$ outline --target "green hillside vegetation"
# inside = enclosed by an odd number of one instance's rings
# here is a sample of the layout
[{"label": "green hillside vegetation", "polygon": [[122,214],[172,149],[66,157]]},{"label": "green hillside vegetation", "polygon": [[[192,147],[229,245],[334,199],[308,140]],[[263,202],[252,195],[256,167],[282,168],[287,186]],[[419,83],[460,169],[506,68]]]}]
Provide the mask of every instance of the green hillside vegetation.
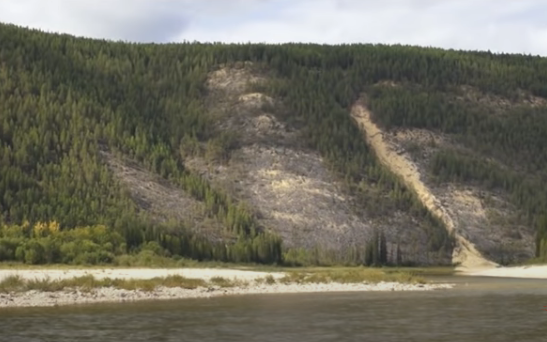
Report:
[{"label": "green hillside vegetation", "polygon": [[[493,115],[478,107],[455,103],[451,95],[458,86],[472,86],[484,92],[514,99],[521,91],[547,98],[547,59],[525,56],[453,51],[402,46],[366,45],[325,46],[302,44],[269,45],[257,44],[233,45],[189,43],[156,45],[101,41],[39,32],[10,25],[0,25],[0,231],[0,260],[15,260],[30,263],[109,263],[117,256],[149,249],[158,254],[205,260],[280,264],[329,263],[318,251],[304,255],[284,249],[281,239],[267,227],[259,225],[252,209],[185,168],[185,156],[197,152],[199,144],[208,142],[214,156],[226,157],[234,142],[217,130],[204,100],[208,73],[221,65],[233,65],[250,60],[258,70],[273,77],[260,90],[283,101],[283,106],[274,108],[277,117],[291,127],[298,128],[307,147],[319,151],[334,174],[345,183],[348,192],[357,198],[356,209],[371,217],[389,215],[395,208],[411,213],[429,234],[428,249],[442,253],[452,249],[453,241],[440,222],[432,216],[398,178],[382,167],[348,114],[352,104],[366,91],[376,121],[385,127],[421,127],[454,135],[463,144],[478,152],[472,157],[451,149],[437,153],[430,168],[440,181],[477,182],[507,192],[537,230],[537,256],[547,258],[547,218],[544,213],[547,203],[547,154],[543,149],[547,139],[547,108],[515,108]],[[101,156],[101,151],[129,158],[176,185],[205,205],[207,216],[220,222],[234,238],[227,241],[212,241],[179,222],[160,224],[152,221],[114,177]],[[387,264],[382,234],[375,234],[376,239],[354,252],[344,263]],[[372,87],[383,79],[398,82],[403,87]],[[497,163],[485,162],[481,155],[492,157]],[[55,227],[52,231],[35,227]]]}]

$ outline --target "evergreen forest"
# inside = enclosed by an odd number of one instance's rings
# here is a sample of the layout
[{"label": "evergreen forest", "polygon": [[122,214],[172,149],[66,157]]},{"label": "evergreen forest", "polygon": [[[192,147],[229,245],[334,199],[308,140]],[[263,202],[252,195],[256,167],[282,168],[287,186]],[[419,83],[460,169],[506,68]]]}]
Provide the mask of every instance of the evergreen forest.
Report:
[{"label": "evergreen forest", "polygon": [[[439,182],[472,183],[505,193],[536,233],[535,257],[547,260],[547,106],[513,106],[502,113],[492,113],[488,108],[452,101],[452,94],[463,86],[511,100],[526,95],[547,99],[547,59],[532,56],[400,46],[362,44],[332,46],[308,44],[230,44],[208,43],[145,44],[88,39],[0,24],[0,261],[15,261],[36,264],[50,263],[93,264],[111,263],[125,255],[145,253],[167,257],[242,263],[299,264],[304,258],[285,248],[279,235],[259,223],[254,212],[246,205],[185,167],[185,154],[180,151],[191,142],[204,143],[219,136],[205,102],[207,74],[220,66],[248,61],[273,77],[261,90],[285,104],[278,116],[284,123],[299,130],[305,146],[320,153],[330,169],[358,201],[358,206],[370,217],[387,215],[395,209],[411,213],[429,232],[428,249],[449,250],[453,244],[451,236],[394,174],[382,167],[349,114],[350,108],[365,92],[376,123],[387,130],[398,128],[422,128],[449,135],[477,154],[470,155],[451,150],[440,150],[428,166]],[[131,160],[181,189],[205,206],[206,216],[221,223],[230,238],[225,241],[212,241],[181,222],[157,223],[147,217],[108,168],[100,153],[106,151]],[[382,232],[359,251],[352,251],[344,263],[377,265],[389,263]],[[306,256],[307,264],[327,263],[316,256],[317,250]],[[398,87],[379,87],[374,85],[386,80],[398,83]],[[375,192],[360,185],[365,183],[377,184]],[[222,148],[230,149],[228,140]]]}]

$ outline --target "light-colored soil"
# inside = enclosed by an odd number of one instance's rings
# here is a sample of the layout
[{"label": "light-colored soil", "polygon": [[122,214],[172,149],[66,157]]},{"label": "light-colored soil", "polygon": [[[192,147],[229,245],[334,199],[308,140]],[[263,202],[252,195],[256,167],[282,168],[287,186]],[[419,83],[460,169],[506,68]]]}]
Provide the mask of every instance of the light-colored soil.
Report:
[{"label": "light-colored soil", "polygon": [[117,289],[105,287],[87,291],[72,290],[49,292],[30,291],[5,295],[0,294],[0,308],[17,307],[41,307],[82,304],[111,303],[115,302],[120,303],[127,302],[157,300],[167,300],[197,298],[208,298],[232,295],[252,295],[304,293],[350,292],[389,291],[428,291],[448,289],[452,288],[453,284],[435,284],[417,285],[386,282],[377,284],[367,284],[363,283],[351,284],[330,283],[326,284],[274,284],[270,285],[261,283],[242,287],[233,287],[225,288],[214,286],[205,288],[187,289],[176,287],[158,287],[151,291]]},{"label": "light-colored soil", "polygon": [[462,272],[463,275],[476,276],[500,277],[513,278],[545,279],[547,279],[547,265],[534,265],[530,266],[508,267],[490,268],[480,270],[470,270],[466,272]]},{"label": "light-colored soil", "polygon": [[[414,128],[394,128],[383,132],[383,138],[397,153],[413,163],[420,175],[422,182],[427,185],[432,194],[438,199],[454,222],[455,226],[462,236],[473,243],[486,259],[501,263],[521,262],[534,256],[535,234],[533,227],[526,224],[526,219],[515,206],[510,204],[507,193],[490,191],[480,184],[470,182],[463,184],[444,183],[439,185],[428,172],[433,155],[442,150],[450,150],[467,155],[482,158],[477,152],[463,146],[456,137],[436,131]],[[452,94],[460,101],[466,101],[475,106],[479,106],[491,115],[501,114],[516,106],[540,106],[547,105],[547,101],[523,92],[516,98],[511,100],[490,94],[485,94],[474,88],[463,85],[459,98],[457,93]],[[498,168],[508,168],[503,163],[488,157],[487,162],[495,164]],[[377,86],[395,87],[401,85],[388,81],[381,81]]]},{"label": "light-colored soil", "polygon": [[92,276],[98,279],[103,279],[107,278],[114,279],[150,279],[160,277],[165,277],[178,275],[187,278],[193,278],[202,279],[208,281],[213,277],[221,277],[232,280],[250,281],[270,275],[275,278],[279,278],[285,275],[283,272],[266,272],[248,271],[231,269],[199,268],[181,268],[181,269],[167,268],[163,269],[159,268],[110,268],[99,269],[91,268],[89,269],[22,269],[18,270],[6,269],[0,269],[0,282],[6,278],[15,275],[20,277],[25,280],[43,279],[58,280],[71,279],[77,277]]},{"label": "light-colored soil", "polygon": [[286,246],[310,248],[319,247],[344,253],[346,248],[357,245],[364,245],[371,234],[370,224],[364,219],[353,212],[350,201],[324,165],[322,157],[317,153],[300,147],[297,131],[291,131],[271,113],[264,110],[264,105],[275,105],[275,99],[251,89],[252,84],[263,81],[262,77],[255,74],[247,67],[242,69],[224,68],[213,72],[207,82],[211,96],[211,113],[216,116],[219,129],[223,131],[230,131],[237,135],[239,147],[231,152],[230,160],[224,164],[213,163],[200,157],[188,158],[185,164],[189,169],[207,177],[215,185],[228,190],[230,194],[252,206],[260,218],[260,223],[280,234]]},{"label": "light-colored soil", "polygon": [[210,90],[216,90],[227,91],[234,93],[240,93],[246,91],[250,85],[262,82],[266,80],[264,76],[252,71],[253,63],[245,62],[233,67],[221,66],[218,70],[211,72],[207,80],[207,85]]},{"label": "light-colored soil", "polygon": [[461,235],[473,242],[478,250],[488,259],[501,262],[518,262],[533,257],[535,244],[533,228],[523,225],[517,215],[518,210],[501,197],[486,191],[470,186],[447,184],[442,184],[432,188],[434,192],[445,205],[457,228]]},{"label": "light-colored soil", "polygon": [[351,115],[356,121],[358,125],[365,133],[367,141],[374,150],[379,160],[393,172],[401,177],[407,186],[415,191],[421,201],[428,210],[442,221],[449,233],[453,233],[457,244],[453,254],[452,261],[458,264],[463,268],[472,268],[490,266],[495,266],[496,264],[484,258],[471,242],[461,235],[447,209],[422,180],[418,167],[403,153],[398,153],[398,147],[389,143],[388,139],[384,139],[384,132],[372,121],[370,112],[363,102],[358,102],[352,107]]},{"label": "light-colored soil", "polygon": [[436,256],[430,256],[425,248],[427,237],[409,215],[398,212],[380,222],[371,220],[356,210],[354,199],[347,195],[342,186],[325,166],[323,158],[316,152],[303,147],[298,132],[288,127],[269,110],[277,110],[277,100],[257,91],[253,84],[262,82],[264,78],[252,71],[252,67],[247,66],[242,69],[224,68],[212,73],[208,81],[210,112],[215,118],[220,132],[234,132],[239,143],[237,148],[232,151],[229,161],[221,163],[212,162],[198,156],[186,159],[185,164],[187,168],[207,178],[216,186],[227,190],[232,196],[247,203],[260,218],[260,223],[278,233],[287,247],[300,247],[308,249],[316,247],[332,251],[341,258],[351,249],[361,249],[372,236],[376,227],[386,234],[389,256],[399,242],[405,261],[428,263],[437,262]]}]

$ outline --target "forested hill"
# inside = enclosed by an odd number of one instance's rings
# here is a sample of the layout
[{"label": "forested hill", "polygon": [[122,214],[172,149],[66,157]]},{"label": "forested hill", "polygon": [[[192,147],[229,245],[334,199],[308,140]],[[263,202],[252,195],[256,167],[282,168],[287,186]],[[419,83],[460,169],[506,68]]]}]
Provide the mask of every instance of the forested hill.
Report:
[{"label": "forested hill", "polygon": [[[0,24],[0,261],[88,263],[121,262],[123,254],[156,255],[223,261],[300,264],[450,264],[464,251],[500,263],[547,257],[547,58],[401,46],[365,45],[326,46],[303,44],[268,45],[178,44],[135,44],[76,38]],[[383,138],[379,140],[370,134],[376,129]]]}]

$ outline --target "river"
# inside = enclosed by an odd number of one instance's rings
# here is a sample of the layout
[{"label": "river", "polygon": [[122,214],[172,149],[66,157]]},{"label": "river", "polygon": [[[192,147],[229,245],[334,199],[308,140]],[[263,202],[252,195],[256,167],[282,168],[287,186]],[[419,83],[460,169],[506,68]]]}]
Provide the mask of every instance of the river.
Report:
[{"label": "river", "polygon": [[85,305],[48,308],[20,308],[0,309],[0,341],[18,342],[89,341],[105,342],[172,341],[212,342],[281,341],[310,342],[335,341],[371,341],[375,342],[408,341],[450,341],[547,342],[547,289],[547,280],[539,280],[469,277],[435,278],[435,281],[447,281],[458,284],[454,289],[428,292],[380,292],[312,294],[256,295],[154,302]]}]

